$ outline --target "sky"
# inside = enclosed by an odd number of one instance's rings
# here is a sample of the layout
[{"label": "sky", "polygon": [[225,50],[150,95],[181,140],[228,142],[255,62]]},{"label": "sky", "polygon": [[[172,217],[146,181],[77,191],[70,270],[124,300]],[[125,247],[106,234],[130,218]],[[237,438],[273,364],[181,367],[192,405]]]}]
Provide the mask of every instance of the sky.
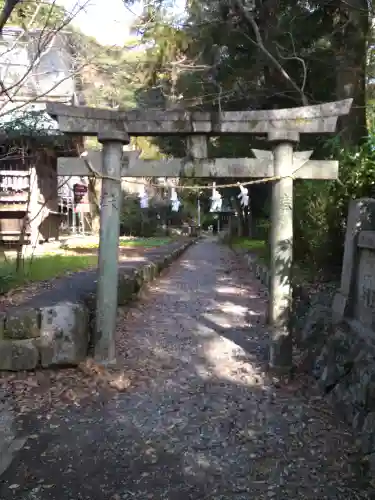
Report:
[{"label": "sky", "polygon": [[[129,30],[136,17],[142,12],[142,2],[136,2],[133,6],[129,8],[124,5],[123,0],[57,0],[56,3],[61,5],[69,12],[75,12],[79,11],[74,18],[72,23],[78,27],[86,34],[95,37],[99,43],[109,45],[118,45],[122,46],[129,37]],[[79,10],[81,6],[83,9]]]},{"label": "sky", "polygon": [[[136,18],[142,11],[143,1],[137,1],[130,7],[125,6],[123,0],[56,0],[56,3],[61,5],[69,12],[78,12],[72,23],[81,29],[86,34],[95,37],[99,43],[107,45],[118,45],[123,46],[124,42],[129,38],[130,27]],[[176,0],[174,9],[175,13],[181,13],[185,4],[184,0]]]}]

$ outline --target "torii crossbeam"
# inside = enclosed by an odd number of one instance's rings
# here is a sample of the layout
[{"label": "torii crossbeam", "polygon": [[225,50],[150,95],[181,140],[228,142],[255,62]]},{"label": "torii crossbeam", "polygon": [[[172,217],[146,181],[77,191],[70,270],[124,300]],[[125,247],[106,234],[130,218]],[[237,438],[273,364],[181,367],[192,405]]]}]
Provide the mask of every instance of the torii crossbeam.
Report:
[{"label": "torii crossbeam", "polygon": [[[237,178],[274,178],[272,192],[271,269],[269,311],[268,316],[272,332],[270,355],[270,367],[277,369],[290,369],[292,362],[292,344],[291,333],[288,328],[292,297],[291,282],[293,235],[293,178],[332,179],[337,178],[338,166],[336,162],[317,162],[310,159],[310,152],[293,153],[293,145],[298,143],[301,133],[334,133],[338,117],[349,113],[353,99],[291,109],[211,113],[200,113],[171,110],[164,111],[146,110],[117,111],[48,103],[47,109],[51,116],[58,120],[60,130],[67,134],[95,136],[103,143],[102,190],[102,200],[96,321],[97,344],[95,350],[97,360],[106,363],[115,359],[115,329],[117,309],[118,248],[119,224],[120,211],[112,208],[120,206],[120,176],[191,176],[214,177],[222,176]],[[165,136],[176,135],[188,138],[188,154],[193,161],[172,160],[163,164],[159,162],[140,163],[137,159],[123,170],[123,144],[129,142],[129,136]],[[266,134],[273,151],[269,152],[254,150],[255,158],[207,160],[207,136],[240,135]]]},{"label": "torii crossbeam", "polygon": [[[139,152],[124,152],[121,169],[121,177],[160,177],[183,178],[215,178],[226,177],[235,179],[252,178],[273,178],[275,174],[272,151],[253,149],[255,158],[233,158],[202,159],[194,161],[176,158],[163,160],[145,160],[139,159]],[[310,160],[313,151],[294,152],[291,172],[296,179],[337,179],[338,173],[338,162],[326,160]],[[58,159],[58,176],[94,176],[97,172],[100,176],[103,172],[101,155],[101,151],[91,151],[83,158],[76,158],[62,157]],[[90,169],[90,164],[94,170]]]}]

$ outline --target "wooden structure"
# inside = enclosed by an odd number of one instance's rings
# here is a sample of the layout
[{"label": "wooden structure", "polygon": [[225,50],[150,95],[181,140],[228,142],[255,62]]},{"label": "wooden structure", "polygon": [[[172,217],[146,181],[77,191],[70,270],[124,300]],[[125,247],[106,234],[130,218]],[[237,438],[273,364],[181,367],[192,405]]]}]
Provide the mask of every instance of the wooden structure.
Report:
[{"label": "wooden structure", "polygon": [[81,137],[67,137],[61,133],[55,123],[45,111],[46,103],[50,101],[68,104],[77,104],[76,82],[72,76],[73,56],[70,51],[67,35],[60,32],[48,32],[44,30],[31,30],[25,38],[21,27],[4,28],[3,37],[0,43],[0,72],[3,86],[10,91],[0,96],[0,242],[35,243],[58,237],[61,215],[58,210],[57,158],[66,154],[76,155],[78,145],[83,149]]},{"label": "wooden structure", "polygon": [[20,146],[21,142],[17,141],[19,153],[9,153],[13,148],[7,145],[8,152],[3,159],[0,159],[0,241],[9,242],[36,243],[40,241],[47,241],[52,238],[57,239],[62,215],[59,210],[57,171],[57,159],[59,154],[64,154],[63,150],[54,146],[50,149],[46,146],[42,148],[40,142],[31,143],[28,148]]}]

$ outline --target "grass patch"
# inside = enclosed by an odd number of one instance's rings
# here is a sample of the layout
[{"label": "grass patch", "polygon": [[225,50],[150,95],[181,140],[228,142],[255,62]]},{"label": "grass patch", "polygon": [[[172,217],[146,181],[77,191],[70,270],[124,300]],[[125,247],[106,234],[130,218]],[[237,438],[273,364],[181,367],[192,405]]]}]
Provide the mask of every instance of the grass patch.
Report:
[{"label": "grass patch", "polygon": [[97,255],[57,255],[50,255],[36,256],[32,259],[24,259],[22,268],[17,273],[15,259],[0,262],[0,294],[3,294],[11,290],[32,282],[44,281],[63,276],[71,272],[81,271],[97,264]]},{"label": "grass patch", "polygon": [[[162,246],[167,244],[171,242],[173,238],[169,237],[151,237],[149,238],[145,238],[123,239],[120,238],[119,243],[120,248],[153,248]],[[90,249],[99,249],[99,242],[83,242],[78,242],[62,246],[65,248],[74,251],[75,249],[79,250]]]},{"label": "grass patch", "polygon": [[137,247],[148,248],[159,247],[167,244],[172,241],[172,237],[151,237],[149,238],[140,238],[129,240],[120,240],[120,247],[130,247],[128,248]]},{"label": "grass patch", "polygon": [[256,254],[259,259],[265,261],[263,262],[268,262],[269,260],[267,253],[267,246],[265,240],[260,240],[242,237],[236,237],[231,240],[231,246],[236,250],[242,250]]},{"label": "grass patch", "polygon": [[231,244],[234,248],[239,249],[243,249],[251,251],[258,251],[264,249],[266,246],[265,241],[261,240],[257,240],[249,238],[244,238],[236,237],[231,240]]},{"label": "grass patch", "polygon": [[[292,269],[292,280],[294,284],[305,285],[327,282],[340,281],[341,268],[328,270],[326,269],[317,268],[312,261],[310,262],[303,261],[305,262],[294,261]],[[243,238],[236,237],[231,240],[230,244],[234,249],[243,250],[255,254],[260,262],[269,267],[270,263],[270,258],[265,240],[247,238],[241,237]]]},{"label": "grass patch", "polygon": [[[265,241],[247,238],[237,238],[232,239],[231,246],[235,249],[243,250],[255,254],[258,260],[262,262],[267,266],[269,266],[270,258],[268,254],[267,246]],[[319,281],[323,280],[323,276],[324,274],[322,270],[316,268],[312,263],[308,264],[309,263],[294,262],[292,272],[293,282],[298,284],[307,283],[313,283],[318,280]]]}]

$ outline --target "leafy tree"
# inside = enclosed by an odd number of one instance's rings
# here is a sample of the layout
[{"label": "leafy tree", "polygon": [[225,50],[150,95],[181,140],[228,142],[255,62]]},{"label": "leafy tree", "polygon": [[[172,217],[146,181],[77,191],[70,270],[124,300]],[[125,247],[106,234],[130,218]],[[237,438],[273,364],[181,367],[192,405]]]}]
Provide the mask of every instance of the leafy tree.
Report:
[{"label": "leafy tree", "polygon": [[25,1],[19,0],[0,0],[0,31],[1,33],[6,23],[9,26],[27,26],[32,22],[32,28],[56,28],[60,29],[69,22],[71,18],[64,8],[54,2],[48,3],[42,0],[29,0]]},{"label": "leafy tree", "polygon": [[[146,72],[147,84],[143,91],[157,107],[179,107],[202,110],[216,111],[289,107],[308,103],[312,104],[353,97],[354,101],[350,116],[339,121],[335,153],[341,158],[340,173],[347,190],[339,188],[339,183],[296,182],[296,232],[300,237],[296,254],[300,257],[313,254],[317,265],[328,259],[326,250],[319,252],[323,240],[332,249],[342,248],[342,237],[348,198],[371,191],[372,178],[364,173],[372,171],[366,120],[366,85],[373,62],[366,65],[367,58],[373,61],[370,39],[369,4],[366,0],[358,0],[349,3],[339,0],[330,2],[290,0],[256,2],[252,10],[248,3],[237,0],[191,0],[187,2],[186,15],[182,21],[170,18],[165,1],[148,2],[147,10],[139,21],[143,40],[149,44]],[[211,156],[250,156],[251,147],[264,147],[262,137],[255,137],[248,141],[234,137],[221,137],[211,139],[209,148]],[[270,186],[266,184],[251,187],[252,212],[258,217],[268,213],[267,206]],[[327,157],[330,153],[325,146],[325,138],[302,136],[301,149],[314,149],[316,158]],[[164,153],[185,156],[185,142],[176,137],[155,141]],[[235,200],[236,190],[224,190],[224,195]],[[361,177],[361,187],[353,181],[352,175]],[[340,251],[336,251],[336,260],[340,260]],[[244,229],[246,225],[246,216],[243,221]]]}]

